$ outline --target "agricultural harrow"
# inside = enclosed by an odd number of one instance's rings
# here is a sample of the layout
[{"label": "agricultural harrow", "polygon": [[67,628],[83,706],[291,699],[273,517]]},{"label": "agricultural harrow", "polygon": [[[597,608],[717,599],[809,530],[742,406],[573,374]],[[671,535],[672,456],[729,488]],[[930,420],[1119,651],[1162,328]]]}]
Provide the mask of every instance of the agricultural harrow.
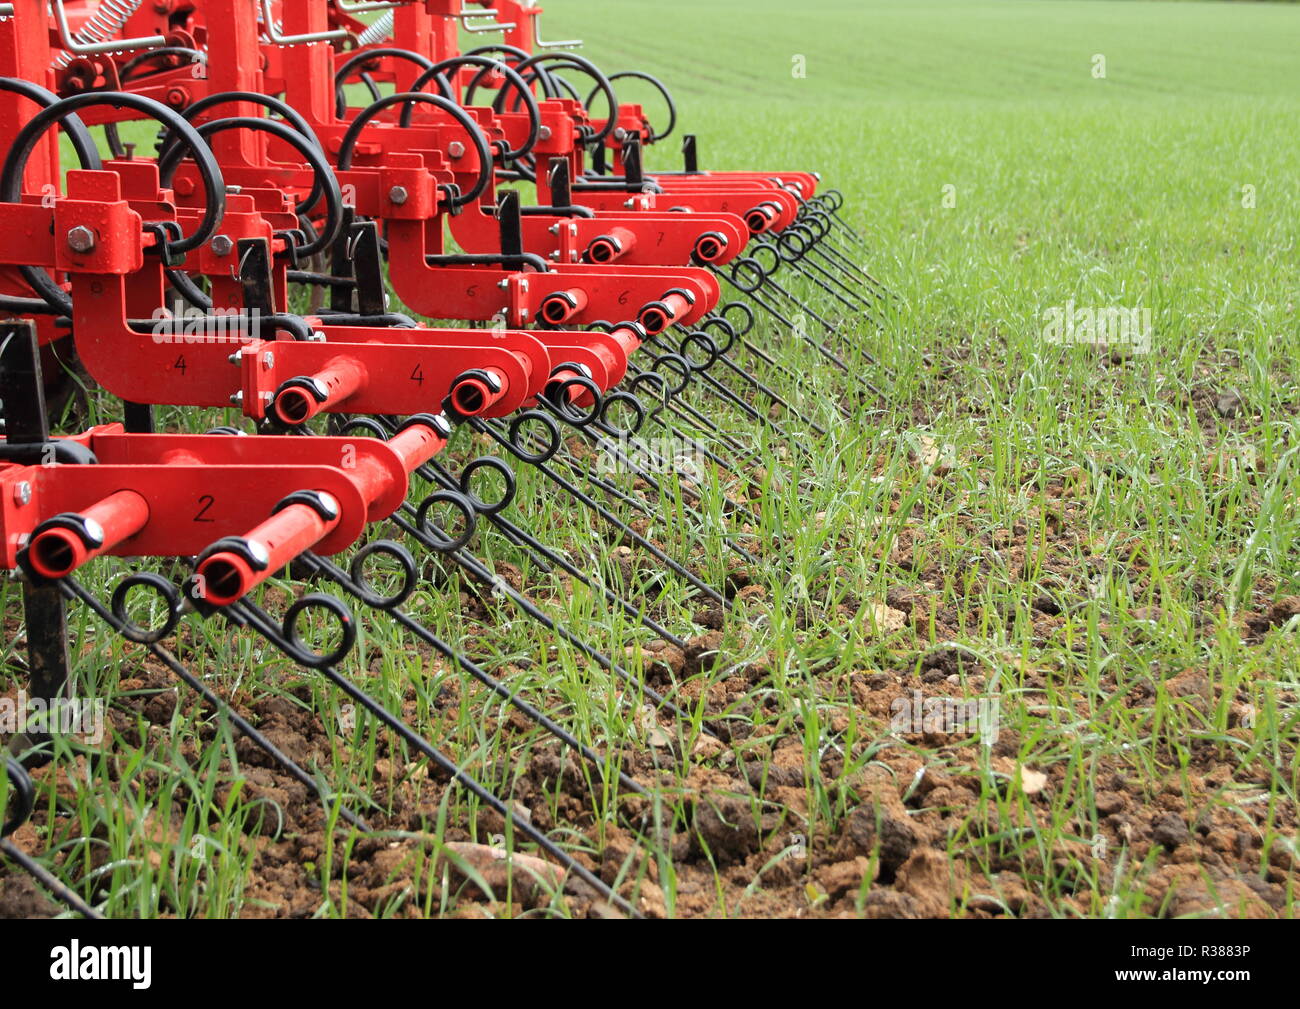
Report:
[{"label": "agricultural harrow", "polygon": [[[18,0],[0,9],[0,304],[0,560],[21,584],[31,696],[52,702],[70,690],[69,607],[81,607],[135,646],[354,830],[371,830],[365,810],[280,749],[167,645],[188,625],[215,620],[262,641],[331,686],[404,748],[507,822],[511,842],[530,846],[624,913],[638,913],[626,899],[366,686],[365,672],[350,667],[361,621],[390,622],[566,748],[592,789],[622,800],[650,793],[605,752],[431,627],[411,603],[434,556],[590,664],[629,709],[685,718],[682,699],[652,689],[632,665],[501,576],[474,547],[480,537],[501,536],[541,571],[559,573],[653,636],[684,649],[686,632],[632,592],[510,518],[518,465],[536,468],[548,493],[573,504],[696,600],[729,612],[734,598],[646,533],[644,518],[724,484],[627,445],[653,431],[688,446],[726,486],[716,546],[739,563],[780,566],[778,554],[756,539],[755,441],[716,422],[723,410],[797,451],[800,426],[821,430],[856,398],[877,398],[883,372],[856,339],[859,321],[887,309],[887,291],[859,265],[864,241],[841,219],[841,198],[809,171],[704,171],[695,136],[684,137],[680,170],[649,171],[650,154],[673,134],[679,114],[667,86],[639,70],[606,74],[567,43],[543,42],[539,8],[517,0],[358,2],[343,0]],[[87,879],[62,878],[10,837],[34,807],[31,768],[65,754],[51,734],[34,729],[9,741],[4,855],[77,913],[92,917],[103,897]],[[121,422],[52,430],[77,372],[120,402]],[[831,404],[763,341],[802,341],[844,392]],[[203,433],[158,433],[157,407],[186,407],[192,429],[218,408],[224,422]],[[80,580],[90,563],[121,567],[111,598],[101,599]],[[447,448],[463,426],[498,452],[460,461]],[[662,98],[666,122],[616,95],[630,81]],[[592,464],[597,453],[613,453],[624,482]],[[703,732],[726,736],[727,726],[705,718]],[[139,624],[140,599],[158,619]],[[461,38],[493,40],[462,52]]]}]

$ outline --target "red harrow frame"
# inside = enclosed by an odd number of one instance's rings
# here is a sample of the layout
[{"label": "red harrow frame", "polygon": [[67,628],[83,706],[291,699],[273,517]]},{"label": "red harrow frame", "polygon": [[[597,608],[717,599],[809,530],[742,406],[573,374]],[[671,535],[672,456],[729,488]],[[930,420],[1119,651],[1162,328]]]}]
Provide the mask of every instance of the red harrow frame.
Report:
[{"label": "red harrow frame", "polygon": [[[159,0],[16,0],[0,13],[0,389],[5,427],[0,449],[0,561],[21,580],[32,696],[53,700],[70,688],[67,605],[75,602],[152,655],[281,768],[328,804],[315,773],[297,764],[163,646],[184,619],[220,619],[259,635],[304,669],[314,670],[398,739],[511,823],[514,833],[631,915],[637,908],[341,670],[356,636],[356,617],[340,597],[422,641],[571,750],[595,782],[628,797],[648,790],[407,610],[425,555],[438,555],[605,671],[630,705],[681,716],[679,706],[502,578],[470,548],[477,529],[499,532],[544,568],[559,570],[668,643],[686,645],[645,606],[509,519],[515,473],[501,457],[480,456],[454,472],[444,450],[459,425],[490,438],[703,601],[727,610],[733,601],[617,513],[620,505],[648,515],[657,498],[699,494],[696,485],[624,454],[619,460],[641,483],[638,497],[589,469],[565,442],[572,437],[607,450],[653,426],[692,445],[709,464],[743,481],[755,451],[710,418],[719,405],[797,446],[788,423],[823,429],[803,398],[808,383],[762,347],[763,320],[808,343],[856,396],[880,395],[864,371],[874,360],[839,323],[884,310],[887,293],[856,262],[863,242],[840,217],[841,199],[809,171],[701,171],[695,137],[685,137],[683,170],[648,172],[647,155],[674,131],[678,109],[664,84],[637,70],[607,75],[586,59],[541,41],[540,8],[517,0]],[[35,732],[11,741],[5,769],[13,787],[0,850],[80,914],[96,917],[103,896],[87,880],[65,879],[6,838],[31,814],[35,786],[28,770],[57,755],[51,735]],[[52,433],[48,398],[65,393],[65,363],[72,361],[122,405],[123,422]],[[154,407],[231,408],[258,433],[224,425],[204,434],[155,433]],[[258,585],[288,568],[338,591],[298,597],[277,620],[249,596]],[[738,562],[758,563],[749,529],[760,526],[750,499],[734,495],[725,504],[740,533],[720,542]],[[77,579],[102,555],[137,559],[106,603]],[[655,87],[669,109],[663,129],[641,105],[619,103],[615,85],[633,79]],[[313,652],[300,630],[309,615],[336,622],[336,646]],[[123,124],[145,120],[159,131],[155,158],[123,143]],[[156,627],[133,623],[127,597],[149,592],[166,615]],[[398,588],[383,593],[366,579],[366,562],[378,557],[398,565]],[[503,42],[460,52],[461,31],[503,34]],[[149,558],[185,566],[180,581],[137,567]],[[491,501],[480,496],[487,475],[506,489]],[[345,805],[342,819],[363,831],[368,821]],[[371,538],[383,521],[405,541]],[[77,163],[62,164],[58,135]],[[592,82],[585,99],[570,78]],[[816,308],[794,288],[818,292]]]}]

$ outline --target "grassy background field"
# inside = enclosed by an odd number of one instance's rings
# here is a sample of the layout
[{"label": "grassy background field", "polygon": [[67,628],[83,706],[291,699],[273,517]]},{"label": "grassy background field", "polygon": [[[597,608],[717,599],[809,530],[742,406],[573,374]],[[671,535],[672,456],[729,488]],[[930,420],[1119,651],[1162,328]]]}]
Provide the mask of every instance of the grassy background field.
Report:
[{"label": "grassy background field", "polygon": [[[874,443],[868,455],[912,513],[855,542],[862,556],[839,557],[870,585],[866,597],[908,599],[916,646],[954,645],[1007,687],[1001,711],[1024,746],[1017,760],[1056,765],[1075,786],[1056,793],[1047,823],[999,809],[995,846],[1107,837],[1110,893],[1084,913],[1204,912],[1166,879],[1123,881],[1126,864],[1157,856],[1161,844],[1123,844],[1132,822],[1106,825],[1116,764],[1137,778],[1135,806],[1166,812],[1161,789],[1196,792],[1177,813],[1193,825],[1243,801],[1268,810],[1260,826],[1294,851],[1295,731],[1296,472],[1297,206],[1294,165],[1300,20],[1288,6],[1106,2],[808,3],[793,18],[781,3],[642,4],[613,2],[601,9],[618,27],[581,29],[577,13],[553,4],[556,32],[586,34],[598,64],[639,66],[672,81],[686,128],[701,135],[707,166],[813,165],[847,195],[850,219],[870,237],[870,267],[901,295],[898,314],[866,339],[896,371],[887,407],[841,438]],[[1149,307],[1153,320],[1151,353],[1115,360],[1093,348],[1053,346],[1044,339],[1045,310],[1066,305]],[[819,507],[859,519],[878,502],[867,473],[838,475]],[[951,449],[955,463],[938,477],[898,462],[918,431]],[[1285,853],[1254,868],[1286,889],[1285,912],[1295,913],[1293,864]],[[868,647],[845,664],[905,668],[894,651]],[[989,841],[966,838],[961,850],[987,850]]]},{"label": "grassy background field", "polygon": [[[587,39],[585,54],[607,70],[644,69],[668,81],[706,167],[816,169],[868,243],[854,254],[895,293],[878,323],[838,311],[805,285],[793,285],[837,323],[839,346],[870,350],[882,366],[855,366],[885,394],[863,398],[780,325],[764,320],[755,337],[808,384],[779,433],[702,398],[695,402],[760,457],[757,532],[765,560],[720,630],[686,586],[622,559],[600,562],[610,584],[640,597],[695,649],[680,663],[594,595],[538,571],[498,537],[476,545],[585,637],[691,703],[692,718],[648,725],[594,668],[496,600],[480,600],[442,574],[411,603],[419,615],[657,791],[634,817],[591,781],[562,788],[542,770],[550,745],[461,684],[458,673],[382,623],[366,629],[354,673],[456,756],[564,836],[648,913],[674,915],[1295,916],[1300,587],[1297,547],[1298,325],[1296,139],[1300,130],[1300,9],[1284,5],[1109,2],[892,3],[748,1],[551,0],[545,35]],[[158,700],[161,680],[119,661],[133,651],[83,623],[82,690],[116,690],[127,706],[113,759],[82,755],[44,791],[46,817],[26,840],[111,887],[114,914],[521,914],[517,894],[484,904],[448,875],[444,839],[485,839],[505,828],[452,789],[432,789],[415,761],[365,721],[340,720],[340,699],[250,638],[187,622],[181,652],[228,695],[290,738],[386,828],[381,841],[334,838],[302,813],[303,798],[228,758],[249,758],[208,715]],[[721,478],[699,510],[673,498],[656,508],[649,535],[716,585],[731,566],[724,551]],[[592,563],[613,553],[609,536],[535,473],[521,467],[517,521]],[[1150,352],[1054,344],[1044,333],[1048,310],[1068,305],[1151,310]],[[898,701],[982,701],[997,717],[995,733],[893,723]],[[705,714],[733,727],[725,747],[698,735]],[[675,136],[649,157],[650,168],[678,168]],[[573,911],[560,896],[524,904],[556,915]]]}]

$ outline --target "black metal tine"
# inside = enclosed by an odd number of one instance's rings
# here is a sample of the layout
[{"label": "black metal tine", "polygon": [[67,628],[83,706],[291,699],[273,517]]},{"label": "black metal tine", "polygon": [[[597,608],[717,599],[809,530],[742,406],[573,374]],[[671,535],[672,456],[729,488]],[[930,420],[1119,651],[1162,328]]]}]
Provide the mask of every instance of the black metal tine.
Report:
[{"label": "black metal tine", "polygon": [[[580,474],[591,483],[610,494],[630,504],[643,514],[655,518],[655,513],[613,483],[596,476],[566,453],[562,458],[571,471]],[[668,500],[667,493],[657,479],[650,473],[623,456],[632,472],[653,489],[662,501]],[[733,551],[749,562],[757,562],[758,558],[729,537],[722,537],[723,547]],[[579,427],[580,431],[588,427],[597,427],[616,437],[619,433],[597,420],[593,420]],[[562,411],[546,400],[541,401],[565,421],[571,420]],[[745,507],[723,496],[733,511],[742,511]],[[687,492],[698,500],[701,496],[699,491],[691,489]],[[750,513],[753,523],[758,525],[758,518]],[[598,444],[593,438],[593,444]]]},{"label": "black metal tine", "polygon": [[[627,460],[631,470],[659,495],[660,500],[665,502],[668,498],[668,492],[652,474],[634,465],[631,460]],[[759,559],[729,537],[724,537],[722,541],[725,547],[734,551],[750,562],[755,562]],[[724,500],[734,513],[740,513],[742,517],[748,516],[754,524],[758,525],[758,518],[743,505],[724,495]],[[583,467],[577,466],[578,470],[603,489],[613,485],[589,474]],[[697,500],[702,498],[701,492],[689,488],[688,493]],[[574,460],[565,459],[573,466]],[[613,434],[612,429],[604,428]],[[593,427],[599,422],[592,422]],[[657,457],[663,463],[662,457]]]},{"label": "black metal tine", "polygon": [[82,899],[79,895],[50,872],[39,862],[7,839],[29,820],[35,805],[35,785],[27,769],[9,754],[4,754],[0,771],[4,773],[11,786],[9,803],[5,810],[5,818],[0,821],[0,855],[5,855],[40,883],[53,895],[72,910],[89,919],[103,919],[102,915]]},{"label": "black metal tine", "polygon": [[[846,284],[819,264],[814,262],[805,255],[795,258],[783,258],[782,262],[805,279],[825,291],[851,311],[861,312],[866,319],[879,327],[880,321],[874,313],[875,307]],[[876,305],[880,303],[880,297],[876,296]]]},{"label": "black metal tine", "polygon": [[835,208],[827,211],[830,218],[841,230],[844,235],[853,241],[864,249],[868,247],[868,243],[866,239],[846,222]]},{"label": "black metal tine", "polygon": [[[824,429],[751,372],[734,361],[727,352],[719,352],[715,359],[759,392],[768,398],[771,403],[783,407],[793,416],[808,423],[818,434],[825,435]],[[705,368],[691,373],[701,377],[705,387],[719,395],[727,391],[748,409],[748,415],[765,423],[775,423],[761,414],[756,418],[757,409],[727,385],[711,373],[711,368]],[[790,374],[800,392],[808,392],[802,380]],[[746,337],[737,336],[736,341],[747,347],[752,347]],[[759,350],[759,356],[770,363],[777,364]],[[665,346],[658,338],[654,338],[656,346]],[[691,412],[703,419],[691,406]],[[788,437],[783,431],[782,437]],[[783,372],[783,367],[776,365]]]},{"label": "black metal tine", "polygon": [[839,236],[836,230],[836,220],[833,215],[823,215],[819,219],[825,222],[825,227],[819,239],[819,244],[846,258],[852,258],[853,253],[862,254],[868,252],[868,246],[865,240],[846,243],[839,240]]},{"label": "black metal tine", "polygon": [[[787,379],[801,392],[818,398],[816,392],[810,392],[804,378],[773,358],[753,342],[744,334],[737,334],[735,342]],[[801,413],[783,397],[760,379],[751,371],[743,367],[731,357],[729,353],[718,354],[718,359],[739,376],[760,391],[773,402],[784,407],[795,416],[802,417]],[[804,417],[815,432],[823,436],[828,432],[814,420]],[[837,401],[836,405],[845,419],[851,419],[851,414]]]},{"label": "black metal tine", "polygon": [[[466,789],[499,814],[518,831],[530,839],[565,868],[593,888],[608,901],[633,917],[643,917],[633,906],[526,819],[518,818],[507,804],[373,697],[361,689],[331,665],[308,663],[308,667],[319,673],[401,738],[408,745],[437,765],[455,782]],[[297,647],[280,632],[270,615],[245,598],[222,611],[237,623],[245,623],[291,658],[300,662],[304,657]]]},{"label": "black metal tine", "polygon": [[[820,325],[827,334],[833,336],[837,335],[837,327],[811,308],[808,304],[800,299],[774,279],[774,273],[765,273],[763,284],[798,310],[800,314],[807,315]],[[841,361],[846,371],[848,365]],[[873,359],[868,363],[876,364]]]},{"label": "black metal tine", "polygon": [[[581,425],[574,425],[579,433],[587,437],[594,447],[607,449],[616,445],[622,433],[598,418]],[[667,498],[666,492],[653,474],[638,466],[621,451],[618,457],[627,464],[629,470],[654,489],[661,499]],[[570,468],[580,473],[593,483],[627,500],[631,501],[611,483],[593,475],[586,467],[578,465],[577,461],[566,455],[565,460]],[[734,475],[738,473],[691,437],[691,444],[712,460]],[[564,421],[571,421],[564,411],[543,398],[542,403]],[[683,487],[684,493],[697,500],[702,498],[701,492],[693,488]],[[612,442],[592,436],[589,431],[593,428],[612,438]],[[724,496],[724,500],[735,510],[741,510],[743,506]],[[667,463],[659,453],[653,453],[660,464]],[[670,430],[682,437],[675,429],[665,424],[665,429]],[[643,513],[649,515],[649,511],[642,508]]]},{"label": "black metal tine", "polygon": [[104,920],[105,916],[86,902],[74,891],[56,877],[37,861],[6,838],[0,840],[0,853],[18,865],[34,878],[61,902],[77,913],[90,920]]},{"label": "black metal tine", "polygon": [[[617,531],[650,553],[703,594],[725,608],[730,608],[730,601],[621,520],[598,502],[582,491],[544,462],[531,462],[540,472],[586,507],[593,511]],[[519,450],[498,427],[475,418],[471,423],[476,429],[488,433],[517,455]],[[527,462],[532,461],[521,456]]]},{"label": "black metal tine", "polygon": [[[838,224],[845,234],[865,247],[867,243],[863,235],[845,221],[839,213],[839,209],[843,206],[843,196],[837,191],[833,190],[817,194],[807,200],[805,205]],[[838,200],[832,200],[828,194],[834,193]]]},{"label": "black metal tine", "polygon": [[[657,706],[675,717],[690,719],[680,707],[637,679],[632,673],[615,660],[573,634],[563,625],[551,618],[526,596],[514,589],[474,555],[463,547],[451,550],[402,516],[394,513],[388,520],[428,549],[448,557],[490,589],[505,597],[532,619],[590,658],[605,670],[639,691]],[[415,510],[408,504],[403,506],[404,511]]]},{"label": "black metal tine", "polygon": [[[681,709],[651,688],[643,684],[624,667],[602,651],[573,634],[568,628],[549,617],[524,594],[514,589],[481,560],[464,548],[448,549],[447,544],[428,535],[419,525],[419,509],[408,500],[401,507],[401,511],[416,518],[415,524],[395,513],[386,519],[428,550],[451,558],[456,564],[482,582],[492,591],[503,595],[528,616],[560,637],[607,671],[640,690],[662,708],[679,717],[688,717]],[[358,425],[383,438],[395,426],[386,419],[378,421],[368,418],[351,420],[347,426]],[[432,484],[444,483],[437,471],[430,470],[427,464],[416,469],[416,473]],[[483,514],[468,496],[460,493],[458,484],[452,481],[457,492],[477,517]],[[649,628],[669,635],[665,640],[681,641],[653,622]],[[518,452],[511,444],[488,431],[490,435],[512,450]],[[573,567],[566,561],[560,561],[567,568]],[[628,613],[637,612],[633,607]]]},{"label": "black metal tine", "polygon": [[[644,412],[647,419],[651,419],[683,442],[687,442],[693,450],[698,452],[723,470],[734,475],[739,475],[731,463],[717,455],[693,435],[689,435],[662,419],[660,409],[656,409]],[[620,431],[598,418],[589,425],[587,429],[595,429],[607,436],[616,446],[626,432]],[[717,425],[708,421],[711,432],[721,441],[734,451],[743,455],[746,450],[723,433]],[[610,448],[612,443],[603,438],[589,436],[591,441],[598,447]],[[697,498],[700,496],[698,492],[688,489],[688,493]],[[656,458],[663,462],[663,457],[656,453]]]},{"label": "black metal tine", "polygon": [[[741,476],[736,470],[725,463],[693,437],[686,435],[658,417],[658,411],[650,411],[647,415],[683,441],[689,442],[692,447],[733,475]],[[596,447],[610,447],[610,442],[588,435],[588,429],[594,428],[613,439],[616,445],[621,433],[598,419],[580,429]],[[658,493],[661,499],[666,498],[666,492],[654,475],[632,464],[631,460],[627,460],[632,471]],[[733,513],[741,513],[757,525],[758,517],[752,513],[744,503],[735,501],[724,494],[723,499]],[[683,492],[700,501],[703,496],[702,491],[692,487],[683,487]],[[666,467],[671,468],[664,456],[650,450],[658,462]],[[627,459],[621,452],[619,457]]]},{"label": "black metal tine", "polygon": [[[607,783],[601,757],[541,711],[530,704],[502,682],[438,637],[433,631],[396,605],[384,606],[371,599],[363,587],[356,582],[348,572],[324,557],[309,551],[299,556],[308,566],[324,574],[350,595],[368,607],[388,614],[393,620],[457,665],[476,680],[566,746],[572,749],[590,764],[602,783]],[[620,770],[616,775],[622,787],[645,796],[647,791]]]},{"label": "black metal tine", "polygon": [[779,422],[760,412],[732,390],[712,376],[702,372],[699,376],[703,384],[701,387],[710,391],[720,398],[730,403],[755,422],[767,425],[784,439],[789,439],[790,435]]},{"label": "black metal tine", "polygon": [[[880,398],[885,398],[883,392],[870,381],[857,372],[852,370],[844,361],[782,313],[759,296],[756,290],[748,290],[740,285],[725,272],[713,268],[713,272],[728,282],[738,291],[760,306],[778,321],[797,334],[823,357],[843,373],[851,377],[860,385]],[[764,274],[765,279],[759,287],[770,284],[770,279]],[[832,335],[835,331],[823,321],[819,319]]]},{"label": "black metal tine", "polygon": [[[697,410],[690,404],[672,396],[668,396],[658,405],[646,412],[647,419],[652,420],[675,435],[691,442],[693,447],[698,444],[694,437],[686,434],[676,427],[663,420],[662,415],[665,409],[689,422],[693,422],[701,427],[729,449],[743,461],[758,462],[758,456],[751,450],[742,445],[731,435],[723,430],[717,423]],[[727,471],[735,473],[735,469],[729,465],[722,464]],[[705,449],[711,459],[718,458],[712,453]],[[634,374],[647,374],[643,370],[637,369]]]},{"label": "black metal tine", "polygon": [[853,261],[845,254],[839,250],[820,243],[812,246],[827,262],[843,271],[847,276],[864,281],[871,285],[873,295],[883,304],[895,296],[888,287]]},{"label": "black metal tine", "polygon": [[[637,619],[649,630],[675,646],[684,649],[687,644],[685,640],[674,634],[643,610],[614,592],[601,580],[597,580],[581,570],[558,551],[548,547],[521,527],[493,511],[478,511],[480,518],[486,519],[508,539],[527,551],[549,571],[551,565],[558,567],[594,591],[601,592],[606,601],[621,607],[626,614]],[[428,475],[421,472],[425,466],[416,471],[431,482],[442,483],[448,490],[458,490],[460,483],[439,464],[432,464]]]},{"label": "black metal tine", "polygon": [[[179,679],[211,705],[243,735],[271,757],[282,769],[311,792],[329,810],[332,804],[316,779],[283,752],[268,738],[236,712],[232,707],[190,672],[175,656],[155,642],[138,642],[156,659],[164,665]],[[74,578],[69,575],[58,583],[65,596],[84,604],[109,626],[125,637],[130,628]],[[365,819],[340,802],[339,813],[350,825],[368,832],[372,829]]]},{"label": "black metal tine", "polygon": [[[772,252],[780,263],[796,272],[802,277],[822,290],[851,311],[862,312],[872,321],[876,321],[871,314],[870,306],[863,301],[858,294],[834,278],[830,278],[830,282],[807,271],[802,268],[802,258],[782,256],[778,246],[772,243],[758,243],[758,247]],[[841,291],[837,291],[832,284],[840,287],[852,297],[847,297]],[[826,271],[818,267],[825,276],[830,276]]]},{"label": "black metal tine", "polygon": [[[873,301],[868,301],[859,288],[851,285],[821,264],[810,258],[809,254],[818,244],[811,241],[796,258],[799,263],[816,271],[830,283],[841,289],[845,294],[855,299],[864,310],[869,310],[874,306],[887,305],[887,300],[878,289],[867,292]],[[850,276],[841,269],[840,274],[844,276]]]},{"label": "black metal tine", "polygon": [[[764,282],[802,311],[812,316],[822,327],[828,335],[839,340],[868,364],[882,371],[888,376],[893,377],[892,370],[881,364],[872,352],[862,347],[847,335],[844,323],[836,325],[827,320],[773,279],[775,272],[767,274]],[[880,322],[869,312],[864,312],[868,320],[879,328]]]}]

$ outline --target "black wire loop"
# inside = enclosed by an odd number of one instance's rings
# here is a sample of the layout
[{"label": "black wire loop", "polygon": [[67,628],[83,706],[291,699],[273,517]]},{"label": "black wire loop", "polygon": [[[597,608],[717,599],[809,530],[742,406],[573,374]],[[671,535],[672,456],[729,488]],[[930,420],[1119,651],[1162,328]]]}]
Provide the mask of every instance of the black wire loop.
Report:
[{"label": "black wire loop", "polygon": [[[173,583],[159,574],[151,572],[138,572],[123,579],[115,588],[110,599],[111,612],[120,624],[119,633],[132,642],[142,644],[154,644],[169,636],[174,630],[180,618],[182,606],[181,596]],[[136,588],[143,588],[157,595],[165,605],[166,616],[162,624],[156,627],[144,627],[134,622],[128,614],[128,597]]]}]

